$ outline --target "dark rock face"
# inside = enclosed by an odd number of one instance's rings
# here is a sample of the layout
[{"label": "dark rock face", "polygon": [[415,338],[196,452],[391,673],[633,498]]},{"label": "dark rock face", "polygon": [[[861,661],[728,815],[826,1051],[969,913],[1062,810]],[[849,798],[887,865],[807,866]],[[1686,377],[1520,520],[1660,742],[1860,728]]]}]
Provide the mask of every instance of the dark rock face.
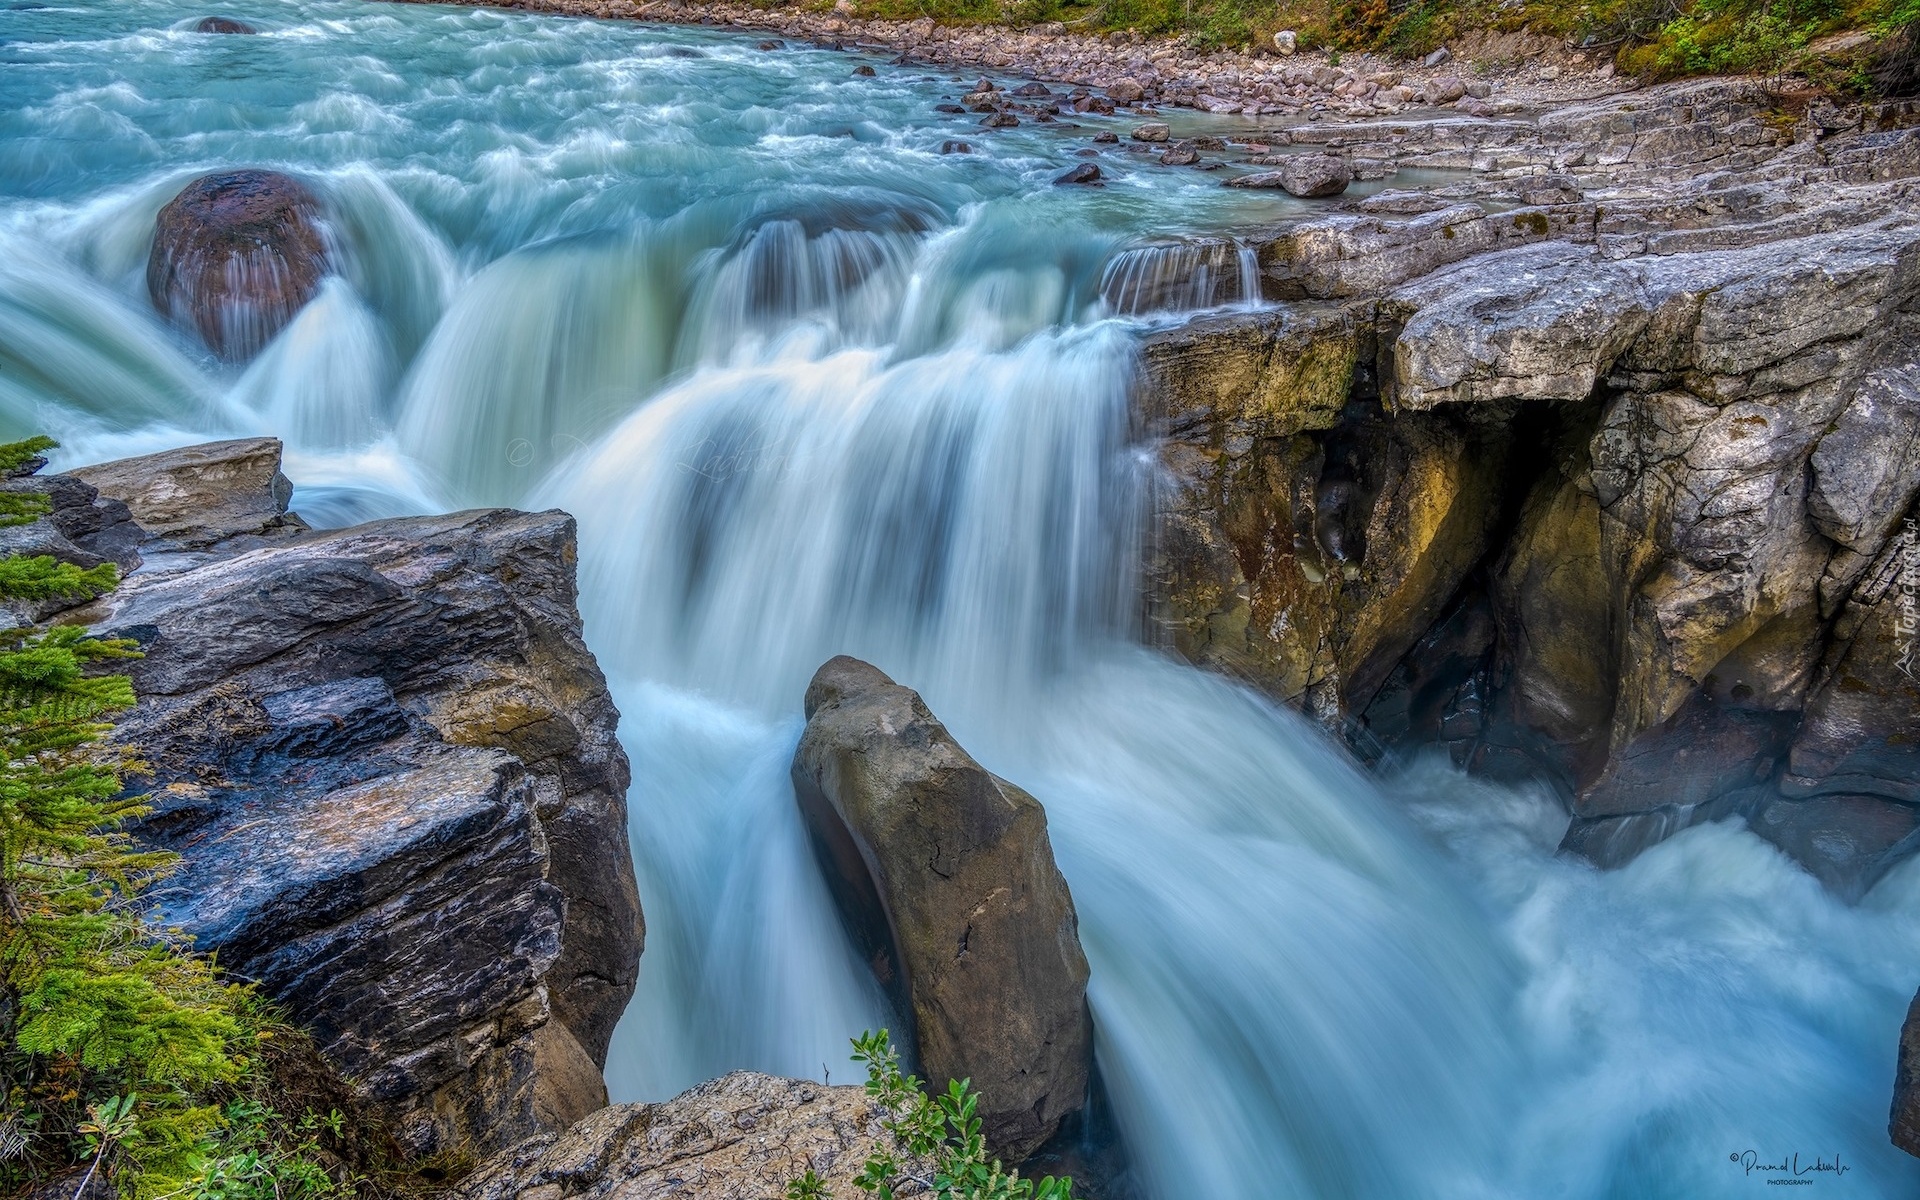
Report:
[{"label": "dark rock face", "polygon": [[1052,859],[1043,809],[1030,795],[987,772],[969,757],[916,695],[865,663],[841,656],[820,668],[806,694],[808,722],[792,766],[797,798],[844,916],[880,978],[912,1020],[921,1071],[938,1090],[950,1079],[970,1078],[984,1097],[981,1115],[989,1142],[1007,1161],[1019,1161],[1045,1141],[1085,1101],[1091,1069],[1092,1029],[1085,993],[1088,974],[1071,897]]},{"label": "dark rock face", "polygon": [[[453,1194],[467,1200],[538,1200],[561,1195],[589,1200],[626,1200],[670,1196],[680,1200],[743,1200],[783,1196],[789,1181],[811,1166],[836,1198],[855,1194],[854,1179],[875,1150],[900,1153],[880,1124],[883,1115],[861,1087],[827,1085],[737,1071],[698,1086],[664,1103],[618,1105],[600,1110],[561,1133],[540,1136],[484,1162]],[[928,1175],[930,1164],[908,1160],[902,1165],[917,1174]],[[900,1195],[921,1194],[908,1184]]]},{"label": "dark rock face", "polygon": [[[614,736],[617,713],[578,630],[571,517],[492,510],[384,522],[315,535],[287,522],[276,444],[252,442],[197,447],[86,470],[162,520],[171,536],[146,543],[161,551],[106,599],[71,615],[143,644],[132,672],[141,701],[118,730],[152,765],[153,812],[135,832],[182,855],[181,868],[153,898],[162,915],[287,1006],[334,1065],[389,1116],[403,1145],[426,1152],[466,1144],[485,1152],[573,1122],[606,1102],[600,1073],[613,1027],[632,992],[643,933],[625,831],[626,760]],[[194,504],[204,503],[210,528],[193,529]]]},{"label": "dark rock face", "polygon": [[195,330],[214,354],[229,362],[249,361],[311,297],[331,265],[321,203],[307,185],[288,175],[261,169],[213,173],[194,180],[159,212],[147,269],[147,286],[154,308],[180,328]]},{"label": "dark rock face", "polygon": [[218,17],[206,17],[195,24],[194,30],[201,33],[250,35],[259,33],[257,29],[251,25],[234,19]]},{"label": "dark rock face", "polygon": [[1920,994],[1916,994],[1901,1031],[1893,1103],[1890,1121],[1890,1134],[1894,1144],[1909,1153],[1920,1156]]}]

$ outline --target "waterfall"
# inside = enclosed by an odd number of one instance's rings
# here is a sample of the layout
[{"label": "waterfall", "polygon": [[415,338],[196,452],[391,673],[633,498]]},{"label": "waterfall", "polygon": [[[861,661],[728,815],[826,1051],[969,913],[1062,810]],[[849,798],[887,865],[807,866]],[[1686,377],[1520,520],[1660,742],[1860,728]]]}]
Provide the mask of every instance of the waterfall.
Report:
[{"label": "waterfall", "polygon": [[[896,1019],[841,929],[801,827],[787,777],[806,679],[831,654],[858,654],[915,688],[980,761],[1041,799],[1080,916],[1100,1068],[1143,1200],[1500,1200],[1739,1197],[1753,1191],[1730,1153],[1842,1155],[1849,1195],[1915,1195],[1920,1169],[1884,1137],[1893,1042],[1920,957],[1920,864],[1908,863],[1849,909],[1736,822],[1688,829],[1611,874],[1554,855],[1567,815],[1552,796],[1480,783],[1429,761],[1364,775],[1314,725],[1231,682],[1185,667],[1139,639],[1139,588],[1157,455],[1132,417],[1140,330],[1180,312],[1262,303],[1256,254],[1224,233],[1270,219],[1272,201],[1180,172],[1137,174],[1120,162],[1107,190],[1050,188],[1072,122],[1002,131],[971,155],[940,155],[942,82],[899,72],[863,85],[832,52],[761,53],[735,34],[446,7],[298,0],[245,42],[187,34],[192,0],[75,0],[8,16],[10,65],[0,88],[0,434],[54,433],[65,465],[243,433],[283,436],[298,510],[321,526],[478,503],[561,504],[580,518],[581,609],[621,709],[635,780],[628,806],[650,939],[606,1074],[615,1100],[657,1099],[736,1067],[849,1082],[846,1038]],[[338,272],[250,364],[227,366],[153,314],[141,281],[155,213],[195,174],[236,164],[296,171],[325,199]]]}]

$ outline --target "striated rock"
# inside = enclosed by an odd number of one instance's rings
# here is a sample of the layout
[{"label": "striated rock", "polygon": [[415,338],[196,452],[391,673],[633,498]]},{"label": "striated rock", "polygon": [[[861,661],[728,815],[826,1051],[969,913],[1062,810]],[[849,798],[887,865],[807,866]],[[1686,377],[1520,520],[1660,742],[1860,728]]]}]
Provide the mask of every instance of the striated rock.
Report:
[{"label": "striated rock", "polygon": [[154,308],[179,328],[195,330],[210,350],[229,363],[251,359],[314,294],[332,262],[320,200],[306,184],[285,174],[260,169],[210,173],[191,182],[159,212],[145,279]]},{"label": "striated rock", "polygon": [[[203,548],[154,558],[111,595],[72,616],[140,642],[146,656],[130,667],[141,702],[118,732],[150,762],[153,809],[136,833],[183,856],[179,871],[151,896],[161,915],[278,1000],[414,1150],[493,1149],[571,1122],[606,1102],[600,1073],[613,1026],[631,994],[643,931],[625,833],[627,768],[605,682],[579,636],[571,517],[492,510],[382,522],[317,535],[273,522],[285,503],[274,442],[217,444],[87,469],[169,523],[169,544]],[[192,497],[206,501],[212,528],[193,529]]]},{"label": "striated rock", "polygon": [[280,469],[282,446],[276,438],[256,438],[204,444],[72,470],[70,475],[94,487],[101,495],[123,503],[146,533],[181,548],[202,549],[234,539],[272,538],[307,529],[305,523],[287,510],[293,486]]},{"label": "striated rock", "polygon": [[1008,1161],[1020,1161],[1046,1140],[1086,1100],[1092,1064],[1092,1027],[1086,1000],[1088,965],[1080,948],[1072,899],[1053,861],[1043,809],[1032,797],[974,763],[914,693],[863,662],[841,656],[822,666],[807,690],[807,723],[792,765],[796,795],[844,918],[904,1015],[910,1016],[921,1072],[937,1090],[949,1079],[970,1078],[983,1096],[981,1115],[989,1143]]},{"label": "striated rock", "polygon": [[1890,1129],[1891,1138],[1895,1145],[1911,1154],[1920,1155],[1920,994],[1916,994],[1901,1030]]},{"label": "striated rock", "polygon": [[[756,1200],[783,1196],[788,1182],[812,1168],[835,1197],[856,1195],[853,1183],[867,1157],[879,1149],[901,1153],[880,1125],[883,1115],[861,1087],[835,1087],[741,1071],[704,1083],[664,1103],[618,1105],[600,1110],[563,1132],[536,1137],[480,1165],[455,1191],[464,1200],[540,1200],[561,1196],[592,1200],[643,1200],[670,1195],[679,1200]],[[905,1198],[926,1193],[910,1181],[895,1193]],[[928,1166],[901,1154],[909,1170],[926,1175]]]}]

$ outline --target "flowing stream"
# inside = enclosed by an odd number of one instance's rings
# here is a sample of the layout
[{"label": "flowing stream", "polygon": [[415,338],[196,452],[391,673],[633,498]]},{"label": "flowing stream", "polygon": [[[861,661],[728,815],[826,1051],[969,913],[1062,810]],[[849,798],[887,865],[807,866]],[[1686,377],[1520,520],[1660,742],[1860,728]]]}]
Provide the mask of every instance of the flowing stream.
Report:
[{"label": "flowing stream", "polygon": [[[1884,1133],[1897,1027],[1920,971],[1920,866],[1896,871],[1857,907],[1842,906],[1738,823],[1694,828],[1607,875],[1553,855],[1566,818],[1551,797],[1480,785],[1430,762],[1366,776],[1301,719],[1140,643],[1136,591],[1154,460],[1128,413],[1135,344],[1145,323],[1194,306],[1244,303],[1246,257],[1227,235],[1293,205],[1110,152],[1104,189],[1050,187],[1100,119],[990,133],[931,112],[956,80],[809,49],[767,54],[741,34],[345,0],[194,6],[171,0],[91,0],[0,9],[0,433],[52,432],[69,464],[242,433],[283,436],[298,510],[318,525],[478,504],[560,505],[580,517],[587,636],[614,683],[635,772],[631,829],[650,933],[639,988],[607,1067],[615,1099],[657,1099],[735,1067],[850,1081],[846,1037],[892,1018],[843,934],[807,847],[787,778],[806,679],[831,654],[861,655],[920,691],[976,757],[1044,802],[1091,964],[1099,1063],[1141,1195],[1156,1200],[1737,1197],[1769,1183],[1740,1160],[1838,1160],[1813,1185],[1847,1197],[1920,1194],[1920,1163],[1893,1150]],[[196,173],[240,164],[300,172],[326,200],[340,271],[250,365],[227,368],[153,314],[143,283],[155,212]],[[260,23],[257,38],[190,33],[210,12]],[[1230,133],[1227,121],[1182,114],[1175,122]]]}]

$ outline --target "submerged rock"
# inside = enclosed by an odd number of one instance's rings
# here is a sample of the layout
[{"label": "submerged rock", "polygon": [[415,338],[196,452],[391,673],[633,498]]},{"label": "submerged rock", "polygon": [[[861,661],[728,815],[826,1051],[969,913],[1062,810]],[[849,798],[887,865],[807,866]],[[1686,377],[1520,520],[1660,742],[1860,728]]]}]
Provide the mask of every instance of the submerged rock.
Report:
[{"label": "submerged rock", "polygon": [[823,665],[807,690],[807,723],[792,765],[796,796],[843,916],[882,983],[911,1022],[922,1073],[937,1090],[951,1079],[970,1078],[983,1097],[981,1115],[989,1142],[1007,1161],[1020,1161],[1085,1102],[1092,1065],[1092,1024],[1085,996],[1089,968],[1080,947],[1072,898],[1053,860],[1043,809],[1031,796],[976,764],[914,693],[867,664],[842,656]]},{"label": "submerged rock", "polygon": [[415,1151],[498,1148],[571,1122],[606,1102],[601,1073],[611,1033],[632,991],[643,932],[626,838],[627,761],[615,737],[616,711],[581,635],[574,590],[575,529],[566,514],[483,510],[314,533],[289,520],[276,443],[264,440],[189,448],[84,470],[168,532],[115,593],[67,617],[140,642],[145,656],[130,666],[140,701],[117,731],[149,764],[153,812],[135,827],[138,837],[181,854],[180,868],[152,898],[162,916],[276,999]]},{"label": "submerged rock", "polygon": [[[834,1198],[857,1196],[853,1180],[876,1149],[895,1154],[915,1174],[928,1175],[930,1166],[903,1153],[881,1127],[882,1113],[861,1087],[825,1085],[741,1071],[704,1083],[670,1100],[654,1104],[620,1104],[600,1110],[566,1131],[534,1138],[482,1164],[453,1193],[465,1200],[545,1200],[560,1196],[582,1200],[640,1200],[669,1196],[682,1200],[768,1200],[785,1195],[788,1183],[811,1167]],[[903,1197],[925,1194],[911,1182],[896,1192]]]},{"label": "submerged rock", "polygon": [[286,174],[262,169],[210,173],[191,182],[159,212],[146,272],[147,289],[155,309],[180,328],[194,330],[217,356],[232,363],[250,360],[313,295],[332,263],[319,199],[305,183]]}]

